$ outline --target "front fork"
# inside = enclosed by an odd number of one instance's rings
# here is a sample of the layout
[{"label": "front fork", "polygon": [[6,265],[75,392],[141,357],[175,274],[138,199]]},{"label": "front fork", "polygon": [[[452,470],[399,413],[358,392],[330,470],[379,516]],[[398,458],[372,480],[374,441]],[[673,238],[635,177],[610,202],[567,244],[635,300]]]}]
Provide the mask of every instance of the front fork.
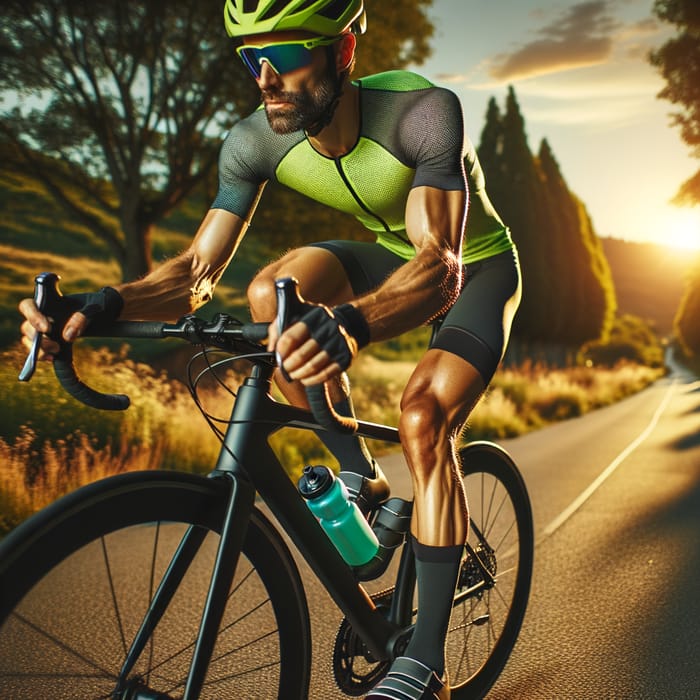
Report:
[{"label": "front fork", "polygon": [[[198,700],[214,647],[249,520],[254,506],[255,490],[249,482],[230,473],[216,475],[212,478],[225,479],[228,496],[224,520],[206,601],[204,606],[195,648],[182,700]],[[127,654],[112,696],[114,700],[158,699],[169,697],[152,691],[139,683],[135,686],[127,680],[161,618],[167,609],[206,536],[208,530],[191,525],[183,537],[161,581],[137,634]]]}]

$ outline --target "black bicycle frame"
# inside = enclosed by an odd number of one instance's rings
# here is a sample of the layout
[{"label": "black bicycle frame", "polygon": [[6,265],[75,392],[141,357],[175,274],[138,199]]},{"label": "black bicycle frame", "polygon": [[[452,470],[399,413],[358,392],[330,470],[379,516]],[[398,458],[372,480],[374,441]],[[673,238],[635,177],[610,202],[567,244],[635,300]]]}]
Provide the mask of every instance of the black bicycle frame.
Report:
[{"label": "black bicycle frame", "polygon": [[[216,558],[184,695],[185,700],[198,697],[202,688],[249,521],[257,491],[373,656],[379,661],[391,658],[395,644],[403,629],[380,612],[303,501],[268,442],[273,433],[284,427],[320,429],[310,412],[274,400],[270,394],[273,366],[257,364],[239,388],[216,467],[209,477],[229,482],[229,495]],[[156,592],[122,667],[117,688],[125,682],[205,538],[200,528],[191,527],[184,536]],[[360,421],[358,434],[370,438],[399,443],[398,429]],[[407,621],[411,620],[412,600],[395,600],[391,606],[390,619]],[[404,550],[399,575],[412,575],[413,563]]]}]

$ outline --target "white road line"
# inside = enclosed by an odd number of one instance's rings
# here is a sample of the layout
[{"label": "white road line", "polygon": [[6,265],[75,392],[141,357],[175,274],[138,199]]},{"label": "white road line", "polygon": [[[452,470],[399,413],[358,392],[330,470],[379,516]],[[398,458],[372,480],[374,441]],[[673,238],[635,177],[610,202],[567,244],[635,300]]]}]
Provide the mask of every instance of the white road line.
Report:
[{"label": "white road line", "polygon": [[552,534],[568,520],[588,499],[616,469],[651,433],[655,427],[669,402],[676,385],[675,378],[670,384],[660,404],[650,422],[643,432],[624,449],[606,468],[571,504],[547,525],[542,532],[542,538],[547,537]]}]

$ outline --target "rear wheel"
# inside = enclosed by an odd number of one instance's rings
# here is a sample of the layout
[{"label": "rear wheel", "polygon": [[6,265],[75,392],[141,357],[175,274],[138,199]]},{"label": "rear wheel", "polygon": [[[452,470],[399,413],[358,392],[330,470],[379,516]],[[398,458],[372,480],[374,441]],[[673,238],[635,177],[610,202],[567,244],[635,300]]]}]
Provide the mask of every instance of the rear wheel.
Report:
[{"label": "rear wheel", "polygon": [[[470,527],[445,645],[452,700],[475,700],[484,696],[494,683],[507,661],[517,639],[527,607],[533,565],[534,541],[531,506],[524,482],[517,468],[507,453],[493,443],[477,442],[466,446],[460,453],[462,476],[469,504]],[[334,652],[334,670],[337,683],[346,694],[356,696],[365,694],[382,678],[391,664],[375,659],[349,624],[344,620],[337,637]],[[416,617],[415,569],[411,552],[403,551],[396,589],[387,589],[372,596],[377,606],[385,610],[407,632],[396,640],[395,655],[402,655],[410,638],[411,626]]]},{"label": "rear wheel", "polygon": [[534,551],[534,540],[532,514],[528,493],[521,475],[509,455],[495,444],[476,441],[460,451],[463,480],[469,505],[470,525],[465,557],[460,574],[446,645],[449,678],[453,700],[463,700],[483,697],[496,680],[510,655],[519,633],[525,613],[530,589]]},{"label": "rear wheel", "polygon": [[[17,699],[174,698],[182,697],[218,544],[227,490],[216,485],[216,480],[176,473],[147,472],[113,477],[70,494],[24,523],[0,543],[0,697]],[[201,698],[307,698],[310,667],[310,627],[302,583],[289,551],[267,519],[255,510],[250,521]],[[124,686],[114,694],[123,660],[164,572],[182,538],[192,525],[206,536],[167,609]]]}]

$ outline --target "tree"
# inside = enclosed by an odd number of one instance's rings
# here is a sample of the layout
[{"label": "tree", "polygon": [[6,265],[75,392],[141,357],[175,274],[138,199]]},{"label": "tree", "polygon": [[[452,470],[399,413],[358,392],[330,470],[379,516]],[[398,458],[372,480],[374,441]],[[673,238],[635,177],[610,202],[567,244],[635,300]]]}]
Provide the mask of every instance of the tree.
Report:
[{"label": "tree", "polygon": [[543,341],[552,339],[551,306],[554,296],[552,287],[553,275],[547,260],[548,251],[546,241],[542,236],[542,223],[546,218],[545,210],[546,204],[540,176],[528,144],[524,121],[512,86],[507,94],[505,111],[502,115],[493,101],[489,104],[486,123],[482,132],[482,143],[479,148],[479,157],[483,167],[490,198],[511,232],[518,249],[523,272],[523,299],[514,324],[514,334],[520,339]]},{"label": "tree", "polygon": [[[125,280],[142,276],[151,266],[150,230],[214,171],[222,134],[241,116],[256,106],[259,91],[233,52],[233,45],[223,29],[223,0],[178,0],[166,3],[149,0],[94,0],[89,3],[78,0],[6,0],[0,22],[0,86],[7,106],[0,114],[0,134],[6,140],[2,152],[13,159],[13,166],[36,177],[71,216],[104,240],[120,265]],[[432,28],[426,14],[431,0],[413,0],[398,7],[373,0],[367,2],[370,23],[358,69],[375,70],[379,65],[396,67],[425,59]]]},{"label": "tree", "polygon": [[243,106],[254,104],[254,96],[243,70],[233,58],[225,33],[214,30],[222,24],[220,2],[97,1],[86,3],[76,0],[7,0],[3,9],[0,84],[4,90],[15,90],[21,99],[1,115],[2,134],[12,143],[16,167],[38,177],[51,195],[75,218],[105,240],[127,279],[134,279],[150,269],[150,232],[152,225],[185,198],[216,162],[219,136]]},{"label": "tree", "polygon": [[678,311],[674,320],[674,329],[685,354],[690,357],[700,357],[700,257],[689,272],[684,292]]},{"label": "tree", "polygon": [[606,335],[612,325],[616,308],[615,292],[610,268],[585,206],[569,189],[547,140],[543,138],[538,155],[538,160],[543,177],[543,184],[548,197],[548,213],[547,222],[551,231],[552,261],[554,267],[558,272],[557,298],[559,308],[556,317],[558,321],[557,335],[563,341],[570,344],[578,344],[591,339]]},{"label": "tree", "polygon": [[534,157],[528,145],[525,123],[513,88],[508,89],[505,113],[501,114],[493,98],[489,104],[478,153],[486,176],[490,197],[510,230],[518,249],[523,272],[523,298],[514,325],[514,337],[521,346],[536,344],[554,361],[565,361],[569,350],[605,334],[610,328],[615,310],[615,296],[611,273],[585,207],[568,188],[547,140],[541,143],[538,157]]},{"label": "tree", "polygon": [[[679,110],[673,114],[673,122],[680,127],[682,139],[691,147],[694,157],[700,158],[700,3],[696,0],[655,0],[653,11],[659,18],[676,26],[679,33],[649,55],[651,63],[658,68],[666,82],[666,86],[662,89],[658,96],[679,106]],[[681,186],[674,201],[679,204],[700,204],[700,170]]]}]

